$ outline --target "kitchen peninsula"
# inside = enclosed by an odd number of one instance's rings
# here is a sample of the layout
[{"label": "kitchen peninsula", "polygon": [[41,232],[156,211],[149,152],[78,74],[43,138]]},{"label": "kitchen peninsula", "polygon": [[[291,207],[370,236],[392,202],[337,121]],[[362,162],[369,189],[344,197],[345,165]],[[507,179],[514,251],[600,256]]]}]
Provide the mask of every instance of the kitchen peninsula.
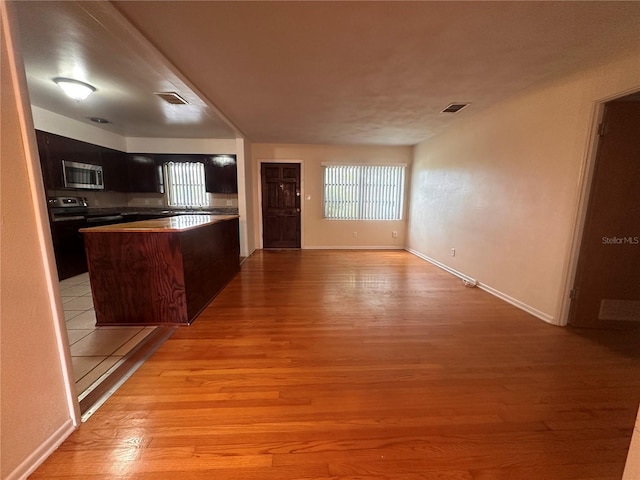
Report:
[{"label": "kitchen peninsula", "polygon": [[185,325],[190,323],[239,271],[239,223],[237,215],[184,215],[173,217],[80,229],[84,237],[90,280],[98,326],[119,325]]}]

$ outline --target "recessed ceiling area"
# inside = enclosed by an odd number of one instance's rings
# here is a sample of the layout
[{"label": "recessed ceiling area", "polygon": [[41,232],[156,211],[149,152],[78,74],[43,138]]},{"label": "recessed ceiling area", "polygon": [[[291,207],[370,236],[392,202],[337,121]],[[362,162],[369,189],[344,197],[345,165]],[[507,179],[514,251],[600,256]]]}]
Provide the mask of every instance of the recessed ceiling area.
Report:
[{"label": "recessed ceiling area", "polygon": [[[227,138],[242,134],[254,143],[415,145],[457,122],[538,83],[622,56],[640,53],[640,2],[572,1],[528,2],[395,2],[144,1],[89,2],[18,2],[28,80],[34,105],[74,118],[101,117],[114,122],[103,127],[131,136]],[[98,90],[83,104],[62,103],[51,77],[73,75],[74,57],[87,67],[78,79],[95,85]],[[177,91],[190,105],[168,105],[152,94],[165,91]],[[440,113],[450,103],[470,104],[454,116]],[[177,115],[178,110],[187,107],[188,116]]]},{"label": "recessed ceiling area", "polygon": [[[31,104],[75,120],[97,126],[94,119],[98,118],[109,122],[98,122],[100,128],[127,137],[194,138],[235,138],[238,133],[174,72],[160,54],[152,48],[108,2],[51,2],[26,1],[15,3],[19,22],[21,48],[24,61]],[[85,101],[75,101],[65,96],[53,80],[56,77],[66,77],[88,83],[97,89]],[[155,92],[174,91],[188,101],[188,105],[172,105],[158,97]]]}]

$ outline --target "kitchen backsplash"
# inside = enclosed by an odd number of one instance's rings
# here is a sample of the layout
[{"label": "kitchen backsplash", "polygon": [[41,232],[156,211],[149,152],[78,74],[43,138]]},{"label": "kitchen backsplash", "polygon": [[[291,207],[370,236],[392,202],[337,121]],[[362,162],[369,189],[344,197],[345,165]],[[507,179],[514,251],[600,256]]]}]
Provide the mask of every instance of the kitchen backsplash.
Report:
[{"label": "kitchen backsplash", "polygon": [[145,206],[150,207],[161,207],[166,205],[165,198],[163,194],[126,194],[127,201],[126,201],[125,205],[131,207],[141,207]]}]

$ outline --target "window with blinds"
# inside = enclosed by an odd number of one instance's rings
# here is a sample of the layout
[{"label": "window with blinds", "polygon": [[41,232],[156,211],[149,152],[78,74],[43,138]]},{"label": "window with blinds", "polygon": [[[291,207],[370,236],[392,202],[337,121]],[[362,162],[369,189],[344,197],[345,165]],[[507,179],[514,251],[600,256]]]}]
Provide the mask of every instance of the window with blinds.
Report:
[{"label": "window with blinds", "polygon": [[326,165],[324,169],[324,218],[331,219],[358,220],[401,220],[403,212],[404,184],[405,166],[346,165],[342,166]]},{"label": "window with blinds", "polygon": [[165,181],[169,206],[180,206],[189,207],[204,206],[208,205],[208,201],[205,186],[205,175],[204,164],[199,162],[187,163],[179,163],[169,162],[164,165]]}]

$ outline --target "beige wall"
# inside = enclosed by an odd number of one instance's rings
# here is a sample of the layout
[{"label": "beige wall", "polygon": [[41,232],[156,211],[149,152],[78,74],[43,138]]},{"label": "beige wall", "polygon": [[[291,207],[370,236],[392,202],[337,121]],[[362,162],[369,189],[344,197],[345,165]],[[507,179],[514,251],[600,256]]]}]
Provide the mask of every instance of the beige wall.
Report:
[{"label": "beige wall", "polygon": [[[254,172],[254,197],[256,245],[261,246],[261,202],[259,191],[261,162],[298,161],[302,163],[302,199],[301,203],[302,227],[302,248],[405,248],[406,219],[399,221],[361,221],[327,220],[323,219],[322,195],[323,183],[322,162],[384,164],[407,164],[406,178],[408,182],[412,151],[411,147],[355,146],[265,144],[252,144],[252,153]],[[393,230],[399,233],[397,238],[392,237]],[[356,238],[352,232],[357,232]]]},{"label": "beige wall", "polygon": [[[416,146],[413,165],[408,247],[476,280],[549,322],[562,324],[561,312],[567,293],[565,283],[571,264],[571,251],[575,225],[578,217],[582,175],[590,157],[591,138],[599,102],[640,87],[640,55],[618,60],[602,67],[589,70],[532,89],[467,119],[463,117],[448,131]],[[450,248],[456,248],[456,257],[450,257]]]},{"label": "beige wall", "polygon": [[639,409],[628,454],[624,472],[622,480],[636,480],[640,479],[640,409]]},{"label": "beige wall", "polygon": [[255,221],[254,200],[255,194],[253,187],[254,172],[252,166],[252,159],[251,155],[252,147],[250,142],[245,139],[238,138],[237,143],[238,177],[238,209],[240,217],[239,223],[241,248],[240,255],[244,257],[248,256],[254,252],[256,248],[255,239]]},{"label": "beige wall", "polygon": [[21,478],[71,432],[78,419],[77,405],[69,376],[69,359],[61,347],[62,342],[67,342],[58,294],[51,242],[49,236],[43,189],[38,160],[31,158],[30,153],[35,151],[35,138],[32,132],[25,138],[22,121],[32,122],[28,102],[15,94],[18,90],[17,81],[24,83],[24,75],[19,58],[14,64],[4,1],[2,3],[1,98],[2,143],[0,148],[1,206],[1,296],[0,303],[1,333],[0,337],[1,359],[1,449],[0,478]]}]

